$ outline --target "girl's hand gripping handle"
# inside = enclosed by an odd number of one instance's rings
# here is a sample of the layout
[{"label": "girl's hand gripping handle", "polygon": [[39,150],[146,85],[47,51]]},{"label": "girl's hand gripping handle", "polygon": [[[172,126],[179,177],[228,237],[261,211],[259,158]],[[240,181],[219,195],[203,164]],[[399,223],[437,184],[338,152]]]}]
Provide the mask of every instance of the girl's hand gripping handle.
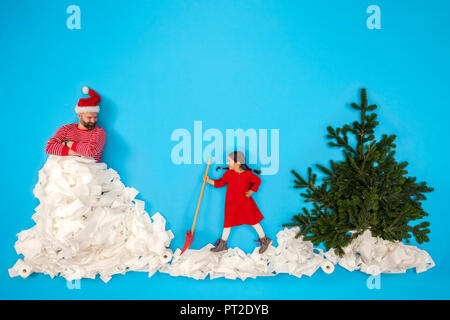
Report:
[{"label": "girl's hand gripping handle", "polygon": [[206,173],[203,177],[203,181],[208,183],[214,186],[214,180],[210,179],[207,175]]}]

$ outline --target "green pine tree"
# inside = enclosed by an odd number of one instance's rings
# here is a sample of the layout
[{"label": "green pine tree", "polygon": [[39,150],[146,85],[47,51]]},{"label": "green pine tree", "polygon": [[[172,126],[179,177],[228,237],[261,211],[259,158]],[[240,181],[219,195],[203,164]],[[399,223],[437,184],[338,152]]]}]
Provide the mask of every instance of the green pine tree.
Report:
[{"label": "green pine tree", "polygon": [[[374,130],[378,124],[375,104],[369,105],[364,87],[361,91],[361,104],[352,103],[351,107],[360,113],[359,120],[335,129],[329,126],[327,137],[329,146],[342,148],[344,161],[330,161],[329,168],[318,164],[314,164],[324,175],[321,185],[316,185],[317,175],[312,173],[312,169],[308,167],[308,175],[306,180],[293,169],[292,172],[296,178],[294,188],[305,189],[300,195],[305,198],[304,203],[311,202],[313,207],[309,210],[303,206],[302,212],[293,216],[292,222],[282,225],[288,227],[297,226],[301,229],[296,237],[302,236],[316,245],[323,243],[326,249],[335,248],[338,255],[344,254],[342,248],[369,228],[373,236],[378,236],[387,240],[406,240],[409,244],[409,238],[414,237],[418,243],[428,242],[429,222],[422,222],[413,226],[411,222],[419,220],[428,215],[423,209],[420,201],[426,199],[424,193],[434,191],[425,182],[417,183],[415,177],[406,177],[407,161],[398,163],[394,158],[395,135],[383,135],[379,141],[375,141]],[[349,134],[353,134],[355,138],[353,146],[349,141]]]}]

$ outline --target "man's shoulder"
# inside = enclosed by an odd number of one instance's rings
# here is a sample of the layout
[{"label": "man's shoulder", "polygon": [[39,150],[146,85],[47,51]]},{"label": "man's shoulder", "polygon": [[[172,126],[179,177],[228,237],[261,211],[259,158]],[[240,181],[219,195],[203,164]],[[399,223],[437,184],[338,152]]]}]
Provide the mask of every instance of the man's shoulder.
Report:
[{"label": "man's shoulder", "polygon": [[95,129],[96,133],[104,135],[106,135],[106,131],[102,128],[100,126],[96,126]]},{"label": "man's shoulder", "polygon": [[62,128],[66,129],[70,129],[76,127],[77,125],[77,123],[72,123],[64,125],[60,128],[62,129]]}]

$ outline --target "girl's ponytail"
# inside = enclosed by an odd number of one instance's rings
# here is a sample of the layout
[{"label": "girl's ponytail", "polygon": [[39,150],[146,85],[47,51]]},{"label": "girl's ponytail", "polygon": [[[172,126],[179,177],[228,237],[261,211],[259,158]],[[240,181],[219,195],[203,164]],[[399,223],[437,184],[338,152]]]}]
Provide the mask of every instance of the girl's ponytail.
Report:
[{"label": "girl's ponytail", "polygon": [[258,174],[261,174],[261,170],[253,169],[249,168],[246,164],[242,164],[242,168],[246,170],[248,170]]}]

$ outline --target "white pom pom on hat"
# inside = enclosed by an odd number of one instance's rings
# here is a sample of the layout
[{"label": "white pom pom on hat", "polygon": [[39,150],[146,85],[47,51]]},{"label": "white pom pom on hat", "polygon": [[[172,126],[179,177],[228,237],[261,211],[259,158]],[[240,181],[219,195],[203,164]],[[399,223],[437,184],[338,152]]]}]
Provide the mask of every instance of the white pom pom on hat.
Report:
[{"label": "white pom pom on hat", "polygon": [[85,85],[82,89],[82,91],[84,94],[88,94],[89,92],[89,88],[86,86]]}]

